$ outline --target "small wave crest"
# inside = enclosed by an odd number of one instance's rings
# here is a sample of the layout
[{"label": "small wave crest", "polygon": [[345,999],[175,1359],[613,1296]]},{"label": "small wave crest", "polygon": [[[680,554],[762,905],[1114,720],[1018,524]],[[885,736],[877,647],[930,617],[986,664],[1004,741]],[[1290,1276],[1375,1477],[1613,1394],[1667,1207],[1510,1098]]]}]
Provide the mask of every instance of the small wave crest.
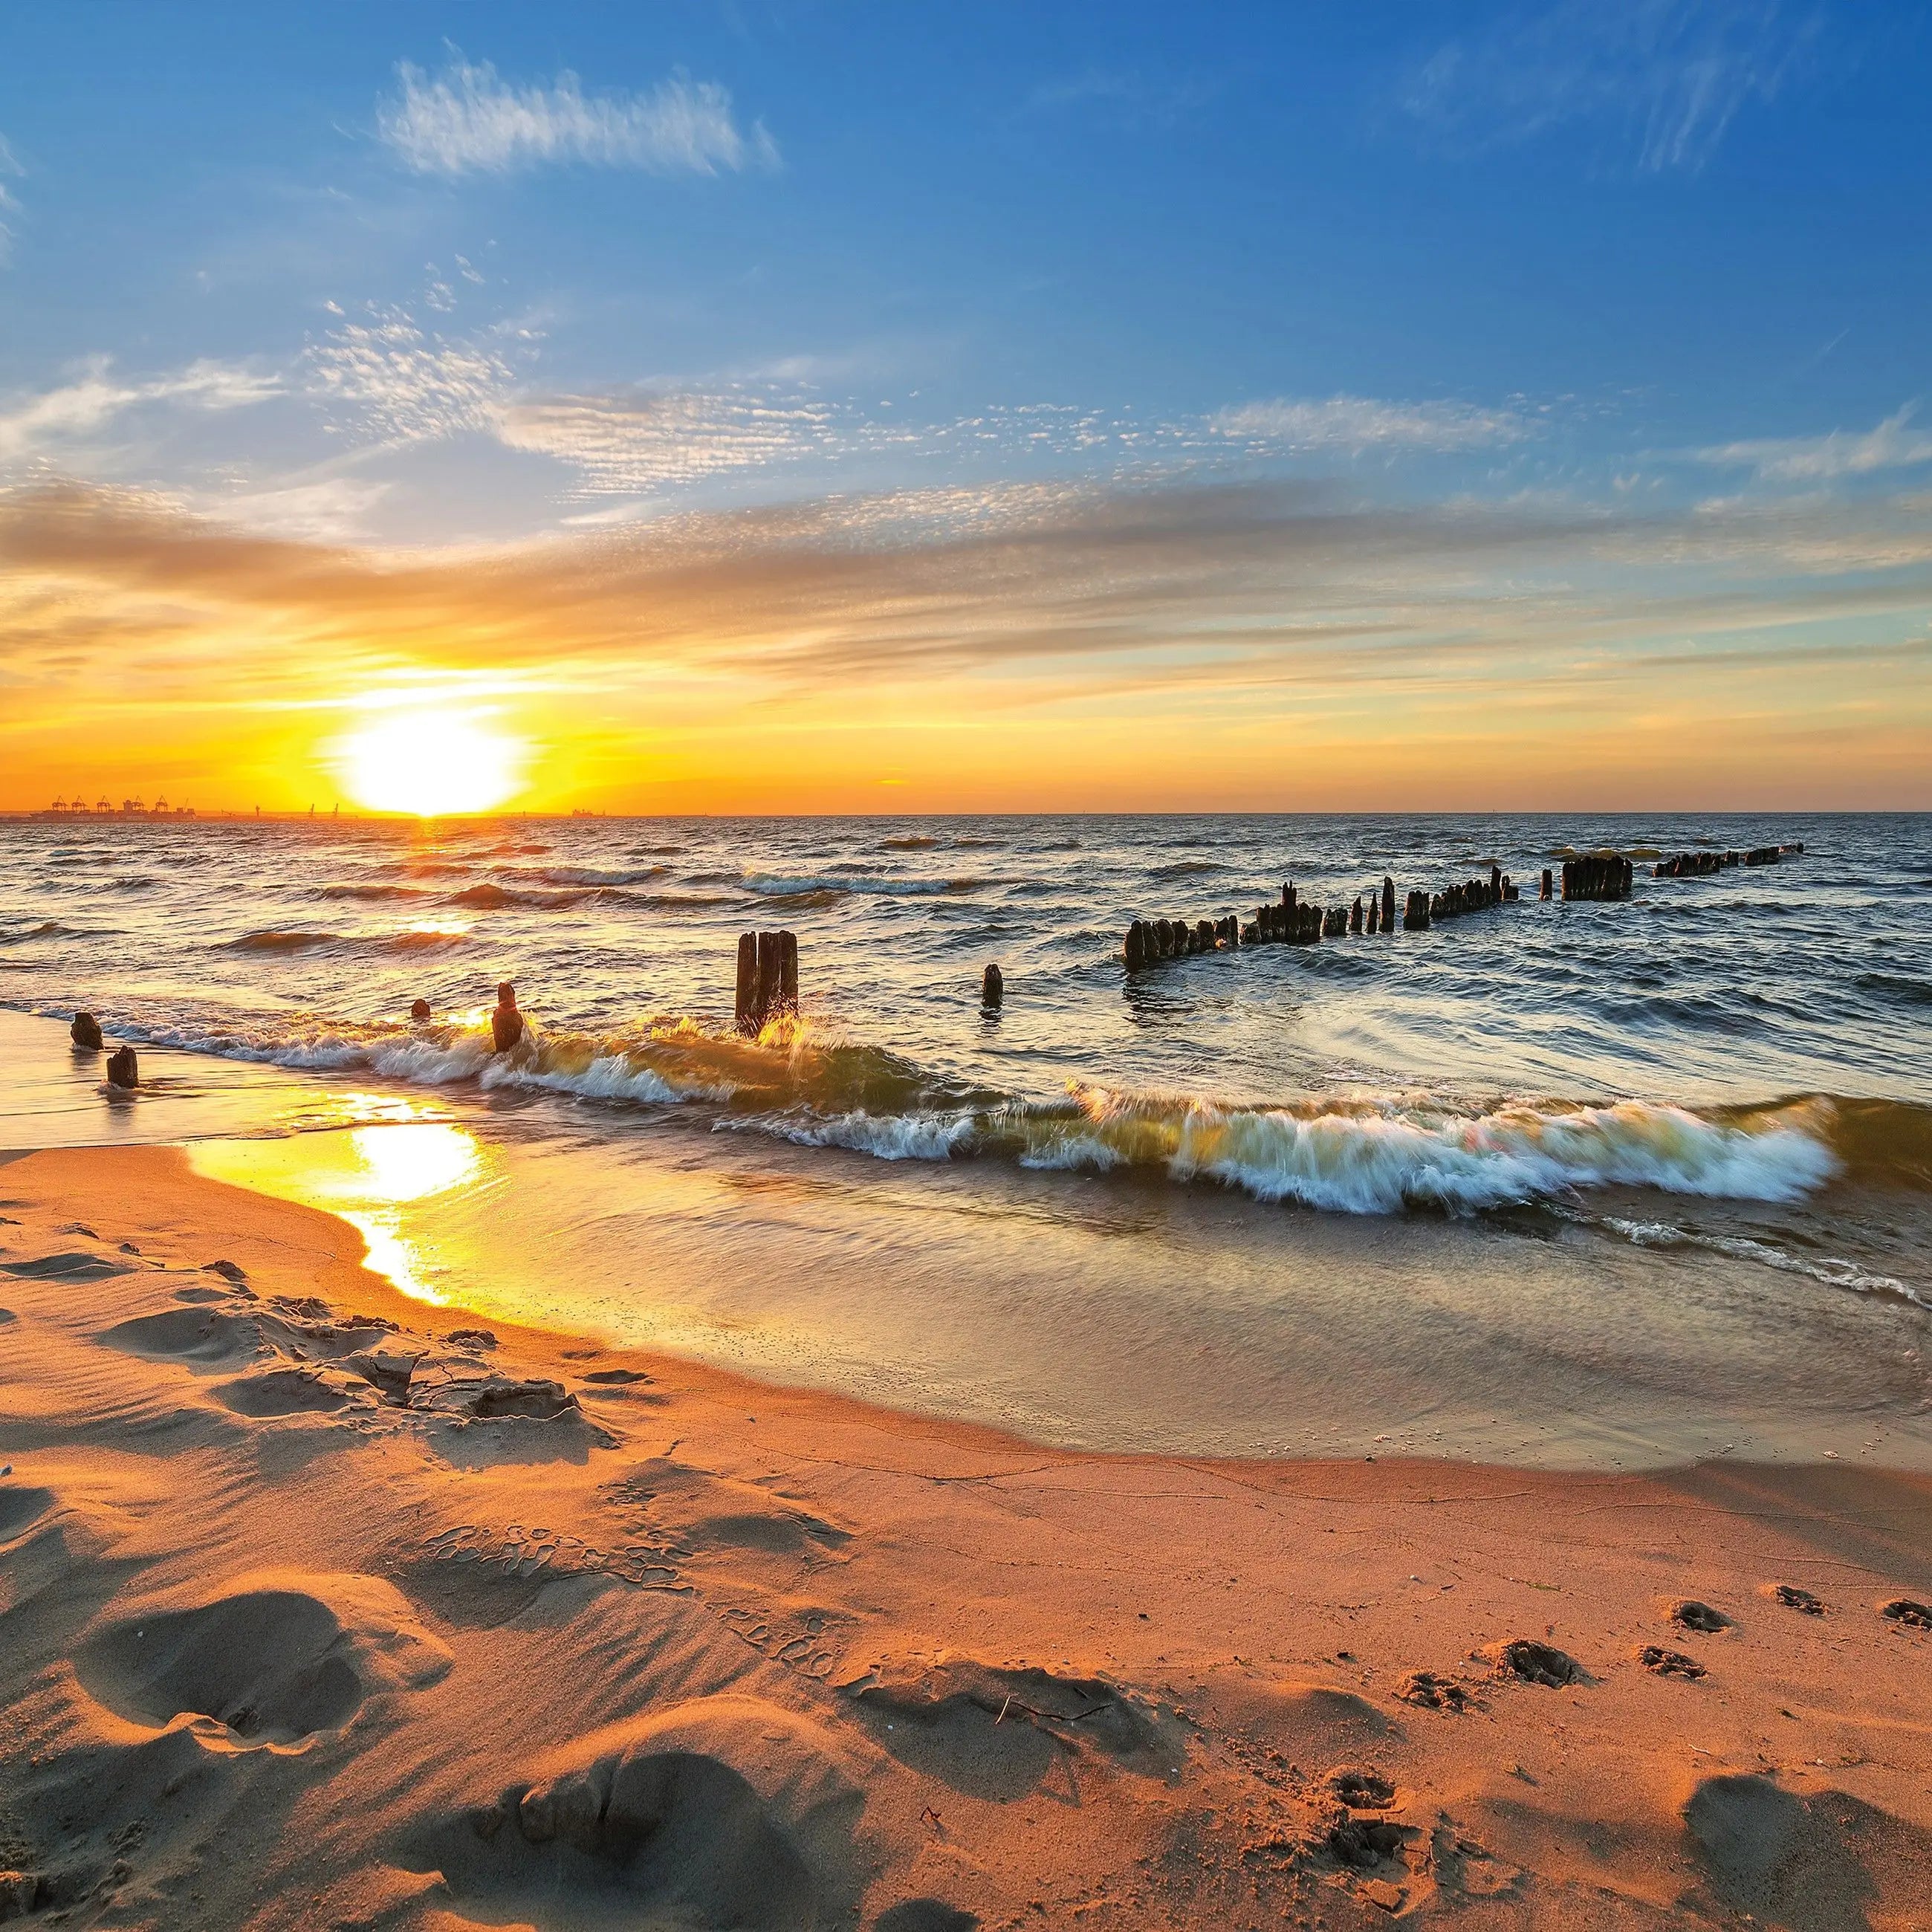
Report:
[{"label": "small wave crest", "polygon": [[1648,1247],[1683,1247],[1716,1252],[1750,1261],[1779,1271],[1803,1276],[1824,1284],[1864,1293],[1894,1296],[1932,1308],[1932,1297],[1896,1277],[1875,1273],[1850,1260],[1828,1257],[1806,1258],[1775,1245],[1748,1237],[1708,1233],[1656,1222],[1636,1222],[1606,1215],[1600,1224],[1636,1246]]},{"label": "small wave crest", "polygon": [[342,936],[332,932],[268,929],[248,934],[228,943],[229,950],[243,952],[274,953],[294,952],[342,944]]},{"label": "small wave crest", "polygon": [[326,899],[350,900],[378,900],[425,896],[432,889],[398,884],[360,882],[340,882],[326,885],[316,889],[316,896]]},{"label": "small wave crest", "polygon": [[0,945],[23,944],[35,940],[64,936],[79,936],[79,929],[69,927],[52,920],[45,920],[32,926],[0,933]]},{"label": "small wave crest", "polygon": [[762,874],[747,874],[739,881],[746,890],[768,897],[802,899],[824,895],[915,896],[920,896],[970,893],[980,890],[984,882],[976,878],[893,878],[833,872],[827,874],[790,877]]}]

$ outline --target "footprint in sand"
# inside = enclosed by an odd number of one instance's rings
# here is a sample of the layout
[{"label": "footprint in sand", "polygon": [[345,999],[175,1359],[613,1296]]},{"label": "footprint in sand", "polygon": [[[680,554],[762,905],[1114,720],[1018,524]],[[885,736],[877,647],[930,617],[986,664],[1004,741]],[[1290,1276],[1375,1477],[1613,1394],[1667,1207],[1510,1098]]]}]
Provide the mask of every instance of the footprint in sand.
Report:
[{"label": "footprint in sand", "polygon": [[1715,1634],[1733,1628],[1733,1619],[1714,1607],[1698,1600],[1681,1600],[1672,1604],[1668,1612],[1670,1620],[1682,1629],[1701,1634]]},{"label": "footprint in sand", "polygon": [[1654,1644],[1642,1647],[1637,1653],[1637,1660],[1646,1670],[1658,1676],[1679,1677],[1689,1680],[1699,1679],[1707,1674],[1706,1666],[1688,1654]]},{"label": "footprint in sand", "polygon": [[1466,1708],[1470,1700],[1466,1689],[1453,1680],[1426,1670],[1408,1673],[1397,1686],[1394,1694],[1401,1700],[1424,1708],[1460,1712]]},{"label": "footprint in sand", "polygon": [[1493,1675],[1551,1688],[1563,1688],[1591,1681],[1577,1660],[1552,1645],[1520,1637],[1486,1646],[1475,1654],[1490,1666]]},{"label": "footprint in sand", "polygon": [[1352,1810],[1386,1809],[1395,1802],[1396,1788],[1390,1780],[1372,1769],[1346,1766],[1330,1771],[1323,1782],[1331,1796]]},{"label": "footprint in sand", "polygon": [[182,1721],[213,1748],[298,1748],[319,1734],[341,1730],[375,1691],[419,1688],[441,1678],[451,1664],[449,1652],[418,1627],[406,1598],[380,1580],[358,1576],[288,1577],[280,1574],[240,1580],[225,1594],[196,1603],[166,1600],[112,1617],[82,1640],[74,1654],[76,1678],[93,1700],[130,1723],[161,1730]]},{"label": "footprint in sand", "polygon": [[1772,1587],[1771,1594],[1778,1603],[1806,1615],[1821,1616],[1826,1614],[1828,1607],[1823,1601],[1807,1590],[1794,1586],[1781,1584]]},{"label": "footprint in sand", "polygon": [[458,1910],[478,1910],[493,1923],[727,1925],[767,1932],[852,1922],[869,1874],[854,1839],[864,1800],[842,1749],[822,1727],[760,1700],[728,1696],[701,1699],[610,1727],[534,1763],[531,1775],[463,1818],[440,1820],[418,1833],[412,1864],[439,1872]]},{"label": "footprint in sand", "polygon": [[1906,1628],[1932,1630],[1932,1606],[1907,1598],[1896,1598],[1880,1606],[1880,1615],[1897,1624]]}]

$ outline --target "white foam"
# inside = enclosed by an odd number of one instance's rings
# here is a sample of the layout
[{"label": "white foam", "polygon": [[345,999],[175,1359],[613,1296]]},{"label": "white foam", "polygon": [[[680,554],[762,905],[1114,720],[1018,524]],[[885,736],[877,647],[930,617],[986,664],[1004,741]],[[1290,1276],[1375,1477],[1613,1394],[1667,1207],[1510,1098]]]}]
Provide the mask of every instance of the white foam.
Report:
[{"label": "white foam", "polygon": [[1932,1297],[1895,1277],[1874,1273],[1850,1260],[1832,1257],[1804,1258],[1774,1245],[1747,1237],[1706,1234],[1660,1222],[1632,1221],[1605,1216],[1600,1223],[1638,1246],[1648,1247],[1689,1247],[1722,1253],[1780,1271],[1802,1275],[1825,1284],[1864,1293],[1894,1294],[1921,1306],[1932,1306]]}]

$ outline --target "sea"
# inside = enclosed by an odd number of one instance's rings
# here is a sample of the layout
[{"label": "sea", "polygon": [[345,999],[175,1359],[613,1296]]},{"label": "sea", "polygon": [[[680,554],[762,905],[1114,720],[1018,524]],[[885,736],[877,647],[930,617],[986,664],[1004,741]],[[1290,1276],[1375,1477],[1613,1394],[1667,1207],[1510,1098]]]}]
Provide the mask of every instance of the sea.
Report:
[{"label": "sea", "polygon": [[[1592,1468],[1820,1456],[1932,1468],[1932,815],[1444,814],[241,820],[40,818],[0,820],[0,1148],[178,1143],[204,1172],[331,1208],[359,1231],[374,1265],[424,1300],[702,1358],[744,1372],[1093,1451],[1247,1456],[1432,1456]],[[1292,882],[1300,901],[1329,905],[1489,876],[1510,874],[1521,898],[1431,927],[1204,952],[1129,971],[1122,952],[1130,920],[1252,916]],[[779,928],[797,935],[801,1012],[746,1039],[733,1022],[738,935]],[[1577,853],[1630,859],[1627,901],[1541,901],[1539,875]],[[118,1096],[66,1034],[79,1007],[140,1054],[140,1088]],[[1801,844],[1776,863],[1656,878],[1660,856]],[[488,1018],[501,980],[514,982],[528,1030],[510,1052],[493,1052]],[[986,964],[1001,968],[1004,1001],[982,1004]]]}]

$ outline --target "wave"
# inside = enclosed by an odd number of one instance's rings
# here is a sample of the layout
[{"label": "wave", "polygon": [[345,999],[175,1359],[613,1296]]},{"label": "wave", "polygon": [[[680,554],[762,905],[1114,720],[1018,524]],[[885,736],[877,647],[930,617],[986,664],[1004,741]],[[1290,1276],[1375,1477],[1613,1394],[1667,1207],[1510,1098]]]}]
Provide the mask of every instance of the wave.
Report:
[{"label": "wave", "polygon": [[386,934],[347,935],[326,932],[267,930],[250,934],[227,943],[229,950],[278,955],[332,947],[410,953],[445,950],[469,943],[467,933],[422,927]]},{"label": "wave", "polygon": [[881,850],[914,850],[932,849],[938,846],[940,842],[936,838],[926,836],[913,836],[887,838],[881,841]]},{"label": "wave", "polygon": [[68,927],[53,920],[46,920],[29,928],[22,928],[10,932],[0,933],[0,945],[13,945],[28,943],[38,939],[64,936],[80,936],[80,929]]},{"label": "wave", "polygon": [[1605,1216],[1601,1224],[1636,1246],[1648,1247],[1685,1247],[1712,1252],[1753,1262],[1780,1271],[1804,1276],[1824,1284],[1865,1293],[1895,1296],[1923,1306],[1932,1307],[1932,1294],[1924,1292],[1893,1276],[1874,1273],[1852,1262],[1836,1258],[1804,1258],[1777,1246],[1747,1237],[1710,1234],[1658,1222],[1632,1221]]},{"label": "wave", "polygon": [[[1426,1091],[1362,1096],[1310,1096],[1274,1105],[1241,1105],[1076,1083],[1060,1099],[1031,1100],[938,1077],[890,1050],[824,1030],[810,1019],[777,1021],[754,1040],[682,1016],[658,1018],[615,1034],[550,1030],[532,1017],[526,1042],[510,1054],[494,1055],[482,1023],[430,1026],[296,1024],[281,1015],[248,1026],[116,1025],[129,1038],[302,1069],[366,1071],[412,1082],[532,1088],[596,1100],[710,1104],[717,1125],[895,1160],[995,1159],[1031,1168],[1142,1172],[1179,1184],[1225,1186],[1258,1200],[1358,1215],[1390,1215],[1417,1209],[1462,1215],[1535,1202],[1564,1203],[1604,1188],[1770,1204],[1799,1202],[1830,1184],[1877,1186],[1932,1194],[1932,1109],[1905,1102],[1804,1096],[1754,1106],[1702,1108],[1638,1100],[1597,1105],[1513,1100],[1481,1105]],[[332,934],[250,934],[262,949],[334,943]],[[459,935],[424,934],[412,943],[454,943]]]},{"label": "wave", "polygon": [[1220,862],[1203,860],[1190,860],[1174,862],[1152,868],[1148,876],[1154,879],[1170,880],[1217,873],[1226,869]]},{"label": "wave", "polygon": [[250,933],[228,943],[228,950],[270,953],[298,951],[342,944],[342,936],[332,932],[274,930],[272,929]]},{"label": "wave", "polygon": [[353,900],[421,897],[427,896],[433,889],[397,884],[346,882],[328,884],[316,889],[316,896],[326,899]]},{"label": "wave", "polygon": [[881,877],[834,872],[828,874],[787,877],[761,874],[745,874],[740,881],[745,890],[763,896],[790,898],[803,898],[823,894],[850,894],[888,896],[932,896],[969,893],[980,890],[985,882],[977,878],[941,879]]},{"label": "wave", "polygon": [[569,887],[620,887],[643,884],[664,875],[670,868],[660,863],[639,868],[609,869],[570,867],[526,868],[519,876],[532,876],[546,885]]},{"label": "wave", "polygon": [[590,895],[587,890],[560,891],[517,891],[490,882],[476,884],[449,896],[447,904],[470,910],[536,909],[558,909],[578,904]]}]

